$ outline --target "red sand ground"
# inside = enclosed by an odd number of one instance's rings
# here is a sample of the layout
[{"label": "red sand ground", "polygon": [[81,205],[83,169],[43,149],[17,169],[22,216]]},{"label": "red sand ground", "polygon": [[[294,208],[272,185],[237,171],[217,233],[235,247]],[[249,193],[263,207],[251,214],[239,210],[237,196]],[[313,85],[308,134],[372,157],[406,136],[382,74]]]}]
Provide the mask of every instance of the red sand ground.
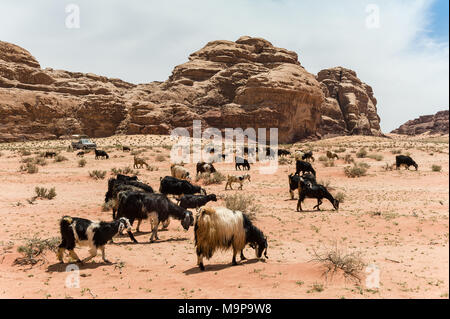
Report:
[{"label": "red sand ground", "polygon": [[[0,145],[0,225],[0,298],[448,298],[449,282],[449,171],[448,138],[403,138],[388,139],[365,137],[341,137],[307,144],[314,148],[318,181],[329,184],[330,193],[344,192],[346,198],[337,212],[327,200],[322,206],[323,212],[311,211],[316,200],[306,199],[301,213],[295,211],[297,200],[290,200],[287,185],[287,175],[295,169],[293,164],[280,166],[275,175],[261,175],[256,168],[261,164],[253,165],[250,173],[253,181],[244,185],[244,190],[224,190],[225,184],[205,186],[208,192],[223,196],[239,193],[254,196],[254,203],[261,206],[254,223],[269,237],[268,261],[255,261],[253,250],[247,246],[245,253],[249,260],[237,266],[231,266],[231,251],[216,254],[205,262],[206,271],[201,273],[196,265],[193,228],[185,232],[178,221],[172,221],[168,231],[159,231],[160,241],[149,244],[149,222],[144,221],[141,227],[143,233],[137,234],[138,244],[131,243],[128,237],[120,237],[106,248],[107,257],[115,264],[104,264],[100,256],[80,267],[80,288],[66,288],[66,265],[58,265],[55,253],[45,253],[47,261],[31,267],[13,265],[14,260],[22,255],[16,249],[28,238],[36,236],[42,238],[59,237],[58,222],[61,216],[68,215],[98,220],[111,220],[111,212],[103,212],[101,208],[111,168],[132,166],[132,154],[110,148],[110,160],[94,160],[94,153],[86,154],[87,166],[78,168],[76,152],[60,152],[70,160],[55,164],[52,159],[35,174],[18,171],[21,157],[13,148],[25,148],[38,152],[68,145],[68,141],[36,142]],[[334,241],[346,252],[360,252],[365,264],[375,264],[380,270],[380,289],[367,289],[363,270],[360,284],[337,273],[333,278],[323,276],[323,264],[311,262],[313,249],[323,250],[333,247]],[[346,148],[342,156],[358,149],[366,145],[370,153],[384,155],[382,162],[367,158],[357,160],[371,164],[367,176],[353,179],[343,175],[344,160],[337,160],[334,167],[325,167],[318,159],[328,149]],[[156,171],[139,170],[139,178],[158,190],[160,176],[169,175],[169,161],[159,162],[155,159],[158,154],[170,154],[167,149],[156,146],[139,155],[147,158]],[[119,143],[132,146],[161,145],[167,143],[168,137],[148,136],[127,136],[95,140],[104,148]],[[393,148],[410,152],[419,164],[419,171],[384,171],[381,166],[394,162]],[[56,187],[57,196],[52,200],[37,199],[33,205],[26,201],[34,195],[34,186]],[[238,174],[231,163],[216,163],[216,168],[224,174]],[[108,170],[105,180],[93,180],[87,173],[95,169]],[[76,250],[82,259],[88,255],[87,247]],[[431,164],[442,165],[442,172],[431,172]],[[195,174],[195,164],[187,164],[191,174]],[[225,205],[220,200],[210,206]],[[306,147],[298,144],[291,149]]]}]

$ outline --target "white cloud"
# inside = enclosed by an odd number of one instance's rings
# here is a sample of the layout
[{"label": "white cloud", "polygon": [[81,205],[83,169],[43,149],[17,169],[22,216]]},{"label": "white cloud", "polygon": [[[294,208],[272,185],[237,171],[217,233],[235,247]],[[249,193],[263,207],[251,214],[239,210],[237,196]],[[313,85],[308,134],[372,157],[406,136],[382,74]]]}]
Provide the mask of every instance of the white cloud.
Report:
[{"label": "white cloud", "polygon": [[[358,0],[302,2],[292,0],[278,1],[226,0],[181,1],[140,1],[126,2],[117,0],[99,1],[76,0],[64,2],[56,0],[26,1],[2,0],[0,4],[0,39],[20,45],[30,51],[39,61],[42,67],[51,67],[75,71],[90,72],[119,78],[136,83],[164,80],[169,76],[174,66],[187,61],[188,55],[204,46],[209,41],[218,39],[235,40],[242,35],[264,37],[275,45],[298,52],[300,63],[309,71],[316,74],[321,69],[340,65],[354,69],[362,80],[372,86],[376,97],[383,131],[388,132],[408,120],[423,114],[430,114],[448,107],[449,65],[448,43],[438,42],[429,36],[431,0],[401,1],[362,1]],[[64,9],[67,3],[79,4],[81,10],[80,29],[66,29],[64,23],[66,16]],[[378,4],[380,11],[380,29],[366,29],[366,4]]]}]

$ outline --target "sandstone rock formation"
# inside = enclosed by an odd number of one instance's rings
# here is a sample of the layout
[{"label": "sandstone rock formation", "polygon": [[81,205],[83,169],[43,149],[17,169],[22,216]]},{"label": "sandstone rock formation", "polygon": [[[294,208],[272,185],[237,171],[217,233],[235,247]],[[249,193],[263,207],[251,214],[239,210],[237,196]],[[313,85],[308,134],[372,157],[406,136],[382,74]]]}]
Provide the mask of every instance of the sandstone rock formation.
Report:
[{"label": "sandstone rock formation", "polygon": [[380,134],[379,119],[376,113],[376,101],[369,86],[361,82],[353,71],[339,68],[320,71],[317,78],[302,67],[295,52],[275,47],[267,40],[245,36],[235,41],[211,41],[203,48],[189,56],[189,61],[176,67],[167,81],[136,85],[119,80],[96,75],[41,68],[35,58],[27,51],[14,45],[0,41],[0,142],[33,139],[57,138],[62,135],[83,133],[93,137],[102,137],[117,134],[169,134],[174,127],[192,127],[192,120],[201,120],[203,127],[230,128],[264,128],[279,127],[279,142],[291,142],[306,138],[316,138],[323,134]]},{"label": "sandstone rock formation", "polygon": [[379,122],[380,122],[376,107],[377,101],[373,94],[372,88],[359,79],[354,71],[341,67],[337,67],[320,71],[317,76],[317,79],[321,84],[325,97],[325,101],[322,106],[321,113],[321,122],[320,132],[325,135],[327,134],[340,135],[348,134],[369,135],[381,135]]},{"label": "sandstone rock formation", "polygon": [[434,134],[449,134],[449,110],[438,111],[435,115],[429,115],[421,116],[418,118],[407,122],[391,132],[391,133],[409,135],[417,135],[425,133]]}]

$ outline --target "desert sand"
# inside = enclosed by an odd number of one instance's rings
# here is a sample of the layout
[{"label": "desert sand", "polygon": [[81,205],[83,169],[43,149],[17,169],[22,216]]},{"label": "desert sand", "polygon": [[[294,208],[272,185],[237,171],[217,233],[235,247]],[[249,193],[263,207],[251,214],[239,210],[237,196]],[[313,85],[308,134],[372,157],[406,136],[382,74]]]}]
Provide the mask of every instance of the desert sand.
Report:
[{"label": "desert sand", "polygon": [[[169,136],[136,135],[94,139],[100,147],[110,154],[110,160],[94,160],[93,152],[86,155],[87,166],[78,168],[76,152],[67,152],[68,141],[50,141],[0,144],[0,298],[448,298],[449,284],[449,153],[448,135],[441,137],[422,136],[413,138],[392,135],[388,138],[372,137],[340,137],[313,142],[290,145],[291,150],[312,147],[314,154],[318,181],[326,185],[332,194],[341,192],[346,195],[337,212],[326,199],[320,211],[311,210],[317,200],[307,198],[303,204],[304,212],[296,212],[298,193],[292,201],[288,191],[288,174],[295,171],[295,162],[279,166],[276,174],[266,175],[258,173],[258,162],[250,170],[252,180],[241,190],[224,190],[225,183],[205,186],[208,192],[220,196],[219,202],[207,203],[211,206],[223,206],[223,197],[238,193],[253,197],[254,204],[258,206],[254,222],[268,237],[268,260],[258,262],[251,247],[244,249],[248,260],[236,266],[231,265],[231,251],[217,253],[209,260],[205,260],[206,271],[201,272],[196,265],[193,227],[185,232],[178,221],[172,220],[167,231],[159,231],[160,241],[149,243],[150,222],[144,221],[136,237],[139,243],[134,245],[126,236],[117,237],[114,244],[107,244],[106,253],[112,264],[103,263],[100,255],[79,268],[79,288],[66,287],[66,264],[59,264],[53,251],[45,252],[45,260],[35,265],[14,265],[14,260],[23,255],[16,250],[30,238],[37,237],[42,239],[59,237],[59,220],[64,214],[96,220],[112,220],[111,211],[102,211],[108,178],[112,177],[111,168],[133,167],[133,155],[114,147],[118,144],[131,146],[132,151],[143,150],[138,156],[145,157],[154,170],[139,169],[139,179],[158,189],[160,177],[169,175]],[[365,269],[360,273],[360,281],[346,277],[339,271],[333,276],[324,276],[324,264],[312,261],[314,250],[323,251],[331,249],[336,243],[343,251],[359,253],[365,265],[375,265],[380,271],[379,289],[367,288]],[[364,145],[369,153],[383,156],[381,162],[371,158],[355,158],[370,165],[366,176],[351,178],[344,175],[344,159],[335,160],[334,166],[327,167],[318,159],[328,151],[341,148],[340,159],[349,154],[353,156]],[[19,171],[22,157],[17,150],[28,149],[35,157],[39,152],[58,149],[69,160],[58,163],[51,159],[34,174]],[[385,171],[382,166],[396,162],[392,151],[397,149],[409,152],[419,165],[419,169]],[[55,188],[57,195],[53,200],[37,199],[31,204],[26,200],[33,197],[36,186]],[[232,163],[216,163],[215,167],[223,174],[237,174]],[[105,179],[95,180],[88,175],[94,169],[108,171]],[[88,256],[88,248],[77,248],[76,253],[83,258]],[[195,176],[195,163],[185,165]],[[441,172],[432,171],[432,165],[442,166]],[[162,155],[166,156],[162,162],[155,158]]]}]

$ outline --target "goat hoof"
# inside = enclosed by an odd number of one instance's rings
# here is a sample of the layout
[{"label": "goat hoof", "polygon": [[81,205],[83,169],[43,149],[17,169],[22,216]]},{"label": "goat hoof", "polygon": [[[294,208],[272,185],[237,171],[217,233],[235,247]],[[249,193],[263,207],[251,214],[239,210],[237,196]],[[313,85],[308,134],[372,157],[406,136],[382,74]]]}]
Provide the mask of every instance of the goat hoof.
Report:
[{"label": "goat hoof", "polygon": [[205,268],[203,264],[202,262],[200,265],[199,263],[199,267],[202,272],[203,270],[204,272]]},{"label": "goat hoof", "polygon": [[108,264],[111,264],[112,262],[106,259],[103,260],[103,261]]}]

